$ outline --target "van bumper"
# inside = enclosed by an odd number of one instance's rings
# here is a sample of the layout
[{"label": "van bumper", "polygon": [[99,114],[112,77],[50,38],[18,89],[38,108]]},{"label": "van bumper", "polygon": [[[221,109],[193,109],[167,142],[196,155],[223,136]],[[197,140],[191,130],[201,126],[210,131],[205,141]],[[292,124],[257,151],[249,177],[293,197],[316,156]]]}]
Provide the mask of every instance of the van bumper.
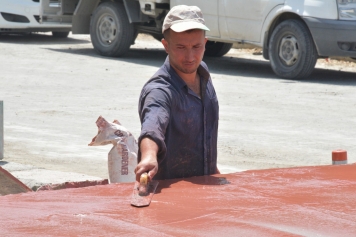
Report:
[{"label": "van bumper", "polygon": [[309,28],[315,43],[319,56],[324,56],[328,57],[332,56],[349,57],[356,57],[356,21],[352,21],[334,20],[313,18],[307,17],[303,17],[304,20]]}]

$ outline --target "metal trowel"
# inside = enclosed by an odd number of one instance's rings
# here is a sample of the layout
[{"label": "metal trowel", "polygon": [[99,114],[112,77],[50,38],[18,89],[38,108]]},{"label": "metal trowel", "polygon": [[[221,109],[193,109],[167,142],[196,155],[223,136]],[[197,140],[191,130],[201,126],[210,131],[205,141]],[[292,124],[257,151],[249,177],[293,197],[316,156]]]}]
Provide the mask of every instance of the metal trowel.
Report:
[{"label": "metal trowel", "polygon": [[131,201],[131,205],[137,207],[142,207],[149,206],[156,189],[158,185],[158,181],[154,180],[149,181],[148,179],[148,175],[147,173],[143,173],[140,178],[140,182],[135,182],[133,193]]}]

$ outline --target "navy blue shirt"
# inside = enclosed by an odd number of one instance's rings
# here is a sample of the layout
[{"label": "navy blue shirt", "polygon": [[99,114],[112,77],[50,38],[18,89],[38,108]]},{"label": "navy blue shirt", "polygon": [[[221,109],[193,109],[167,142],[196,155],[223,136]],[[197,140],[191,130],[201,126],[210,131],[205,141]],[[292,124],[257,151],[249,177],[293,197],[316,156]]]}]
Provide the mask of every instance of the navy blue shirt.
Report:
[{"label": "navy blue shirt", "polygon": [[188,87],[171,66],[167,57],[166,61],[150,80],[145,84],[141,92],[139,103],[139,113],[141,124],[141,133],[139,139],[139,144],[144,137],[148,137],[155,141],[159,148],[158,157],[159,169],[154,179],[166,179],[181,178],[214,174],[216,173],[217,158],[217,140],[219,113],[219,107],[217,97],[206,65],[203,61],[198,68],[201,84],[201,98]]}]

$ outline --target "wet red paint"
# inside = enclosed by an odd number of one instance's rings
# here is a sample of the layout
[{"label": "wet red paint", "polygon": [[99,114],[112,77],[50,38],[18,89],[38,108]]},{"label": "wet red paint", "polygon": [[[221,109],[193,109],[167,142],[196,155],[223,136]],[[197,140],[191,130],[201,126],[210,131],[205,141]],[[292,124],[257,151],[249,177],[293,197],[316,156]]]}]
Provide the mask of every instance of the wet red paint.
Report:
[{"label": "wet red paint", "polygon": [[124,235],[129,236],[141,235],[146,236],[310,236],[356,236],[356,165],[342,165],[338,166],[328,166],[248,171],[240,173],[207,177],[197,177],[184,180],[171,180],[161,181],[149,207],[137,208],[130,205],[133,183],[102,185],[82,188],[11,195],[0,197],[0,227],[2,236],[116,236]]}]

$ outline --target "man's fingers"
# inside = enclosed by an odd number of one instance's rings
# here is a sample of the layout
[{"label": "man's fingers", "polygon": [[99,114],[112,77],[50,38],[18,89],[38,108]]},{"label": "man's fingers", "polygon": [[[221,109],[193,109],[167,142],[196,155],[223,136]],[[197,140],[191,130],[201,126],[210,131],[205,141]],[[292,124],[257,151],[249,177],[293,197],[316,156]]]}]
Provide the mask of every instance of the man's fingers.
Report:
[{"label": "man's fingers", "polygon": [[147,172],[150,180],[154,177],[158,170],[158,166],[157,157],[155,156],[145,156],[147,157],[142,157],[141,162],[137,165],[135,169],[136,179],[138,181],[140,180],[140,176],[145,172]]},{"label": "man's fingers", "polygon": [[148,172],[149,180],[151,181],[156,174],[157,172],[157,167],[153,167],[150,171],[150,169],[146,169],[143,167],[138,168],[138,166],[135,171],[136,171],[136,180],[139,181],[140,179],[141,174],[145,173],[143,172]]},{"label": "man's fingers", "polygon": [[139,183],[140,179],[141,174],[145,172],[146,171],[142,168],[138,168],[140,169],[136,169],[136,181],[138,181]]},{"label": "man's fingers", "polygon": [[151,181],[156,174],[157,173],[157,169],[153,168],[155,169],[152,169],[152,170],[148,172],[148,175],[149,177]]},{"label": "man's fingers", "polygon": [[143,169],[143,167],[139,165],[137,165],[134,171],[136,175],[138,173],[142,174],[144,171],[142,171]]}]

